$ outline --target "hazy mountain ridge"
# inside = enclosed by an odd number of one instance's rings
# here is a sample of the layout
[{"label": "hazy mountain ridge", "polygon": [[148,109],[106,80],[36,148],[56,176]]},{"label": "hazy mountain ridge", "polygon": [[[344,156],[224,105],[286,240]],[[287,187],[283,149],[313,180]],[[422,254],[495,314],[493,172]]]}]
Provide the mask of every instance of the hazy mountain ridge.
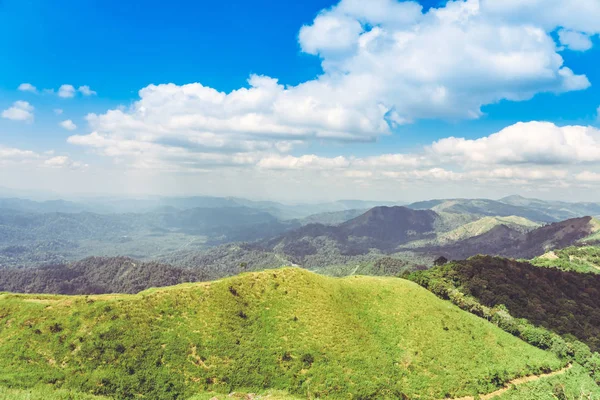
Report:
[{"label": "hazy mountain ridge", "polygon": [[482,235],[472,237],[444,246],[424,247],[421,251],[437,253],[451,259],[463,259],[478,254],[496,255],[514,258],[532,258],[542,255],[550,250],[564,248],[578,243],[600,231],[597,220],[591,217],[583,217],[551,224],[527,232],[505,225],[498,225]]},{"label": "hazy mountain ridge", "polygon": [[537,222],[546,223],[587,216],[600,216],[600,203],[573,203],[532,199],[519,196],[509,196],[499,200],[481,199],[442,199],[425,201],[410,204],[406,207],[417,209],[431,209],[435,211],[441,211],[459,213],[467,213],[484,216],[519,216]]},{"label": "hazy mountain ridge", "polygon": [[154,262],[145,263],[125,257],[108,258],[104,257],[92,257],[70,264],[62,264],[50,265],[40,268],[14,269],[4,269],[0,275],[0,291],[27,293],[40,293],[73,295],[82,294],[128,293],[134,294],[152,287],[172,286],[180,283],[201,281],[208,278],[198,269],[193,270],[178,268]]}]

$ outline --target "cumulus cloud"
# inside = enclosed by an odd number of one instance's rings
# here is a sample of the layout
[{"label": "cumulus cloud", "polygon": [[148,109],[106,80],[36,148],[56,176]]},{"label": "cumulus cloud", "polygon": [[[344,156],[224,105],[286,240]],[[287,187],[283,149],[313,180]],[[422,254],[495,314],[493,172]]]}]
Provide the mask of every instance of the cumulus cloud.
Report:
[{"label": "cumulus cloud", "polygon": [[456,162],[467,163],[494,164],[521,164],[525,163],[540,164],[576,164],[600,162],[600,130],[587,126],[568,126],[560,127],[548,122],[528,122],[515,124],[487,137],[472,140],[463,138],[448,138],[442,139],[432,144],[429,150],[436,156],[446,158]]},{"label": "cumulus cloud", "polygon": [[5,110],[1,114],[2,118],[18,121],[32,122],[34,118],[34,113],[33,115],[34,108],[31,104],[25,101],[15,101],[11,107]]},{"label": "cumulus cloud", "polygon": [[19,85],[18,90],[21,91],[35,93],[37,93],[37,88],[31,84],[29,83],[23,83]]},{"label": "cumulus cloud", "polygon": [[[326,142],[371,142],[392,133],[397,126],[423,119],[473,119],[482,116],[481,107],[504,100],[525,101],[540,93],[561,93],[589,88],[588,77],[566,63],[560,52],[565,48],[582,52],[594,45],[590,38],[600,32],[600,4],[595,0],[568,2],[561,0],[456,0],[426,11],[415,1],[379,0],[342,0],[334,6],[320,12],[313,21],[299,29],[298,41],[302,51],[320,58],[323,72],[313,79],[291,86],[267,76],[252,75],[245,86],[226,93],[199,83],[150,85],[141,89],[134,104],[87,116],[89,133],[69,137],[68,143],[84,147],[140,170],[181,171],[224,171],[226,166],[269,176],[307,172],[349,179],[368,179],[399,182],[528,182],[564,184],[583,173],[581,169],[600,162],[600,134],[597,128],[582,126],[559,126],[546,122],[519,123],[483,138],[443,138],[418,151],[366,157],[339,156],[327,157],[320,154],[301,154],[310,144]],[[96,94],[88,86],[65,85],[70,96]]]},{"label": "cumulus cloud", "polygon": [[40,153],[34,151],[8,147],[0,144],[0,166],[13,167],[25,166],[30,168],[30,170],[37,171],[39,167],[49,167],[57,169],[64,168],[74,170],[83,170],[89,166],[85,163],[73,160],[67,156],[55,156],[53,150],[51,150]]},{"label": "cumulus cloud", "polygon": [[85,96],[90,96],[95,95],[98,93],[95,91],[91,90],[89,86],[85,85],[84,86],[80,86],[78,89],[79,92]]},{"label": "cumulus cloud", "polygon": [[[100,153],[121,156],[126,153],[139,159],[142,154],[164,152],[172,162],[175,153],[186,159],[195,154],[206,159],[206,153],[263,155],[276,152],[281,157],[303,143],[319,140],[352,141],[373,141],[379,136],[391,134],[396,126],[422,119],[438,118],[451,119],[476,118],[482,115],[481,107],[503,100],[524,101],[541,92],[559,93],[586,89],[591,84],[586,76],[568,67],[559,53],[559,46],[552,34],[560,26],[563,30],[562,39],[572,48],[578,47],[572,32],[590,36],[597,31],[600,17],[594,0],[583,0],[582,7],[572,7],[570,14],[559,11],[565,1],[545,0],[543,8],[538,0],[459,0],[425,11],[417,2],[390,0],[341,0],[338,4],[319,13],[313,21],[300,29],[298,40],[303,51],[321,58],[323,73],[314,79],[292,86],[286,85],[271,77],[254,75],[249,78],[247,86],[225,93],[199,83],[149,85],[139,91],[139,99],[130,106],[87,116],[92,133],[71,138],[72,143],[96,148]],[[63,85],[69,97],[77,92],[72,85]],[[86,85],[77,89],[83,94],[94,94]],[[541,7],[544,12],[530,12]],[[406,162],[390,159],[386,162]]]},{"label": "cumulus cloud", "polygon": [[0,164],[6,163],[11,161],[22,162],[20,161],[35,159],[39,157],[35,152],[13,148],[7,147],[0,145]]},{"label": "cumulus cloud", "polygon": [[592,48],[593,44],[591,38],[587,34],[575,31],[562,29],[558,32],[560,43],[570,49],[576,51],[586,51]]},{"label": "cumulus cloud", "polygon": [[257,165],[261,168],[272,169],[320,169],[320,170],[336,168],[343,168],[347,167],[351,164],[346,158],[341,156],[333,158],[326,158],[313,155],[305,155],[300,157],[288,156],[283,157],[279,156],[273,156],[264,158],[259,161]]},{"label": "cumulus cloud", "polygon": [[76,129],[77,129],[77,127],[75,123],[71,120],[70,119],[68,120],[62,121],[60,124],[60,126],[68,130],[72,131]]},{"label": "cumulus cloud", "polygon": [[69,84],[65,84],[61,85],[58,91],[58,96],[62,98],[72,98],[76,95],[76,90],[74,86]]},{"label": "cumulus cloud", "polygon": [[89,166],[83,163],[71,160],[68,156],[55,156],[44,161],[44,165],[48,167],[57,168],[82,169],[86,168]]},{"label": "cumulus cloud", "polygon": [[518,23],[530,23],[538,25],[549,31],[561,27],[590,34],[600,33],[600,3],[595,0],[579,0],[575,1],[555,0],[481,0],[481,10],[493,17],[498,17],[514,21]]}]

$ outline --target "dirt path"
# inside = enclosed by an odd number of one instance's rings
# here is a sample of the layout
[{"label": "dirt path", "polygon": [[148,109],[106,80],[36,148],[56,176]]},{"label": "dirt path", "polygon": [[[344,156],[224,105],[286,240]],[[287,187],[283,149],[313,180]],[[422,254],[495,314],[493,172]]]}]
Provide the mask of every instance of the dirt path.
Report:
[{"label": "dirt path", "polygon": [[515,379],[507,383],[504,388],[498,390],[494,392],[487,394],[480,395],[477,397],[469,396],[457,398],[451,400],[489,400],[499,396],[503,394],[509,390],[514,386],[519,386],[527,383],[536,381],[540,379],[554,376],[563,374],[573,367],[570,365],[560,370],[556,371],[546,374],[529,376]]}]

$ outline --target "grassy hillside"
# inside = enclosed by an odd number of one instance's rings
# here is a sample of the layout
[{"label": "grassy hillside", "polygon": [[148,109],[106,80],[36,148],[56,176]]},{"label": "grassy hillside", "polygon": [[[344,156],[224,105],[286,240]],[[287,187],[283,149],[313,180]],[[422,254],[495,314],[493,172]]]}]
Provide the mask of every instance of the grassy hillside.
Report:
[{"label": "grassy hillside", "polygon": [[507,217],[484,217],[472,222],[467,223],[449,231],[440,233],[435,239],[410,242],[406,247],[442,246],[451,244],[482,235],[499,226],[503,225],[518,232],[527,232],[540,227],[540,224],[521,217],[513,216]]},{"label": "grassy hillside", "polygon": [[115,295],[76,297],[0,294],[0,386],[24,388],[46,383],[72,390],[117,398],[180,399],[196,396],[200,399],[215,393],[280,391],[305,397],[356,398],[407,398],[433,399],[491,392],[512,378],[561,368],[564,364],[553,355],[530,346],[483,320],[439,299],[414,283],[394,278],[351,277],[343,279],[327,278],[297,268],[242,275],[210,283],[186,284],[170,288],[149,290],[136,295]]},{"label": "grassy hillside", "polygon": [[[541,211],[531,208],[513,205],[497,201],[482,199],[452,199],[434,203],[417,204],[417,208],[421,209],[424,206],[438,212],[447,212],[463,214],[474,214],[484,216],[511,216],[515,215],[535,221],[542,222],[552,222],[561,220]],[[409,205],[408,207],[415,207],[415,205]]]},{"label": "grassy hillside", "polygon": [[568,400],[582,400],[586,399],[595,400],[600,399],[600,389],[585,369],[577,364],[563,375],[553,376],[511,387],[510,389],[496,398],[498,400],[555,400],[559,399]]},{"label": "grassy hillside", "polygon": [[95,396],[67,390],[55,389],[50,386],[40,386],[30,389],[11,389],[0,387],[0,400],[110,400],[107,397]]},{"label": "grassy hillside", "polygon": [[532,260],[532,264],[540,267],[557,268],[566,271],[573,271],[583,273],[589,273],[600,274],[600,247],[584,246],[586,247],[571,247],[564,249],[549,252]]}]

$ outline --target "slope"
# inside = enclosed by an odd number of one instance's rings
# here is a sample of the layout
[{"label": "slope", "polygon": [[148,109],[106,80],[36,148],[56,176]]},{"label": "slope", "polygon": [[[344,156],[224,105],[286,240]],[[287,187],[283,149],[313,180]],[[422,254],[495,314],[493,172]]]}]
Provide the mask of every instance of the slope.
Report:
[{"label": "slope", "polygon": [[436,245],[443,246],[463,241],[467,239],[483,235],[495,228],[502,225],[517,232],[527,232],[540,227],[539,224],[522,217],[510,216],[508,217],[484,217],[460,226],[450,231],[440,233],[435,239],[411,242],[409,247],[422,247]]},{"label": "slope", "polygon": [[538,211],[551,216],[559,220],[571,219],[588,215],[599,216],[600,214],[600,204],[594,203],[577,202],[575,203],[559,201],[549,201],[527,198],[520,196],[509,196],[499,200],[499,202],[516,206],[524,207]]},{"label": "slope", "polygon": [[578,243],[583,240],[588,240],[600,231],[600,226],[596,220],[590,217],[583,217],[551,224],[526,232],[517,227],[504,224],[496,226],[483,234],[445,245],[438,246],[422,247],[420,251],[439,254],[451,259],[462,259],[478,254],[497,255],[506,257],[530,259],[542,255],[551,250],[564,248]]},{"label": "slope", "polygon": [[200,281],[206,278],[202,270],[198,269],[193,270],[178,268],[154,262],[145,263],[125,257],[106,258],[102,257],[92,257],[70,264],[59,264],[36,268],[4,269],[0,275],[0,291],[4,291],[24,293],[77,294],[136,293],[151,287],[168,286],[188,282]]},{"label": "slope", "polygon": [[541,326],[561,335],[566,335],[577,338],[588,345],[594,351],[600,350],[600,275],[575,273],[552,268],[539,268],[528,263],[487,256],[479,256],[448,264],[443,267],[413,274],[413,276],[425,276],[427,282],[434,283],[443,280],[449,281],[461,292],[476,299],[485,306],[492,307],[504,305],[515,318],[524,318],[536,325]]},{"label": "slope", "polygon": [[403,207],[397,206],[393,207],[375,207],[355,218],[336,226],[327,226],[320,224],[310,224],[298,229],[287,232],[280,236],[264,242],[264,247],[269,250],[277,250],[301,260],[306,256],[314,255],[326,247],[333,248],[342,255],[353,255],[366,254],[372,249],[377,249],[383,251],[391,251],[400,245],[410,241],[434,237],[437,226],[441,224],[441,217],[435,212],[428,210],[414,210]]},{"label": "slope", "polygon": [[561,250],[551,251],[541,256],[534,258],[531,262],[532,264],[540,267],[557,268],[566,271],[573,271],[583,273],[589,273],[600,274],[600,247],[588,246],[579,247],[573,246]]},{"label": "slope", "polygon": [[564,364],[552,355],[530,346],[492,325],[445,302],[413,283],[399,279],[356,277],[343,279],[325,278],[297,268],[249,274],[214,282],[151,290],[135,295],[77,297],[0,295],[0,386],[24,387],[47,383],[82,392],[119,398],[178,399],[204,392],[261,391],[276,389],[312,398],[407,398],[435,399],[491,392],[513,378],[562,368]]}]

